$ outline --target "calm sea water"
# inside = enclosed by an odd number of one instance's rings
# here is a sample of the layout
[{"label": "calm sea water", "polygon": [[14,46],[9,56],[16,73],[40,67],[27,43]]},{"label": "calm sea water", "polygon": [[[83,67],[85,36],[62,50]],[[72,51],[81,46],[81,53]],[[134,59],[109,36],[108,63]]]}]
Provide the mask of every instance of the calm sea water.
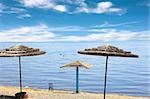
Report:
[{"label": "calm sea water", "polygon": [[[112,44],[123,49],[131,51],[138,54],[140,58],[129,58],[111,57],[109,58],[107,88],[107,93],[115,93],[131,95],[140,96],[150,96],[150,72],[149,55],[150,57],[149,51],[150,47],[148,46],[148,42],[144,41],[138,42],[112,42],[108,43],[104,42],[72,43],[65,43],[67,42],[61,43],[57,42],[43,43],[19,43],[20,44],[24,44],[28,46],[39,48],[47,52],[47,54],[39,56],[29,57],[22,57],[23,84],[25,86],[35,88],[39,88],[48,89],[48,83],[54,83],[54,89],[75,90],[75,68],[68,68],[60,69],[59,67],[64,64],[69,63],[76,60],[81,60],[89,63],[94,65],[90,69],[86,69],[80,68],[80,90],[83,91],[102,93],[103,91],[104,73],[105,61],[105,57],[101,56],[95,56],[81,55],[77,54],[77,51],[86,48],[96,47],[102,45],[108,44]],[[9,86],[19,86],[18,58],[0,58],[0,85]],[[3,49],[9,47],[18,43],[0,43],[0,49]]]}]

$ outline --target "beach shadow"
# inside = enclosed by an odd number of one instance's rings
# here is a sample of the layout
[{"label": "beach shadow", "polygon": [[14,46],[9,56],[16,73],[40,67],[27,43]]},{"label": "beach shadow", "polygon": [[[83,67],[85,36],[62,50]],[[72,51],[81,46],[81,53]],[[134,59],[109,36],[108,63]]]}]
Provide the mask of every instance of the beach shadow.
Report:
[{"label": "beach shadow", "polygon": [[18,99],[14,96],[2,95],[0,95],[0,99]]}]

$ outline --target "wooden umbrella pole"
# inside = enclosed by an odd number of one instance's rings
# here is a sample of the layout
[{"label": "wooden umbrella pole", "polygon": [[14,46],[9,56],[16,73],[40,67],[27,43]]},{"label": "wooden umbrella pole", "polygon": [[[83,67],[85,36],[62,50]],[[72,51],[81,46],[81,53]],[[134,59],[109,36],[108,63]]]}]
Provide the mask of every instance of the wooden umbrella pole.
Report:
[{"label": "wooden umbrella pole", "polygon": [[105,75],[104,88],[104,98],[102,99],[105,99],[106,89],[107,76],[107,72],[108,62],[108,56],[106,56],[106,64],[105,71]]},{"label": "wooden umbrella pole", "polygon": [[76,93],[79,93],[79,67],[76,67]]},{"label": "wooden umbrella pole", "polygon": [[20,92],[22,92],[22,77],[21,64],[21,57],[19,55],[19,68],[20,80]]}]

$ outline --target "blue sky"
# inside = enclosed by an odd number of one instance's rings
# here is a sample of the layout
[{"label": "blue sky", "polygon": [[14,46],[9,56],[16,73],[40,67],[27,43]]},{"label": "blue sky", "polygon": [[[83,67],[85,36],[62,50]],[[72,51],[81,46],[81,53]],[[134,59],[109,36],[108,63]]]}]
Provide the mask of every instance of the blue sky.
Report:
[{"label": "blue sky", "polygon": [[150,3],[146,0],[0,0],[0,42],[36,42],[59,41],[72,41],[76,42],[83,41],[129,41],[145,40],[149,40],[150,35],[149,34],[149,11]]}]

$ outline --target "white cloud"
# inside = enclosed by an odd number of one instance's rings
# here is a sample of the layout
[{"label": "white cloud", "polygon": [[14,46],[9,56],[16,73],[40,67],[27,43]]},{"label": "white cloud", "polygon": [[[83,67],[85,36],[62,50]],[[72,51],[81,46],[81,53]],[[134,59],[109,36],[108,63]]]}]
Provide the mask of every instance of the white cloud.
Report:
[{"label": "white cloud", "polygon": [[0,4],[0,14],[3,13],[6,8],[6,6],[1,3]]},{"label": "white cloud", "polygon": [[28,14],[26,9],[14,7],[10,7],[6,6],[1,3],[0,4],[0,16],[8,14],[15,14],[17,18],[21,19],[26,18],[28,18],[33,17],[29,14]]},{"label": "white cloud", "polygon": [[117,41],[115,40],[119,41],[128,40],[130,39],[132,35],[128,35],[127,33],[127,35],[123,35],[116,33],[107,33],[105,34],[92,34],[85,36],[68,36],[64,37],[61,39],[59,40],[66,41],[115,41],[113,40]]},{"label": "white cloud", "polygon": [[49,28],[49,31],[56,32],[72,32],[77,31],[75,32],[80,31],[88,31],[84,28],[86,27],[74,26],[66,26],[64,27],[57,27]]},{"label": "white cloud", "polygon": [[34,7],[37,8],[47,9],[51,9],[61,12],[66,12],[67,11],[67,7],[64,5],[59,4],[55,4],[55,1],[54,3],[55,0],[21,0],[21,2],[24,6],[32,8]]},{"label": "white cloud", "polygon": [[126,11],[126,9],[118,8],[113,7],[113,3],[111,2],[101,2],[97,3],[97,4],[96,8],[91,8],[86,5],[78,7],[77,10],[77,12],[91,13],[95,13],[99,14],[106,13],[118,13],[116,14],[121,15],[125,13]]},{"label": "white cloud", "polygon": [[11,14],[24,13],[26,13],[26,10],[22,8],[17,8],[14,7],[10,8],[10,9],[6,11],[6,13]]},{"label": "white cloud", "polygon": [[22,8],[10,7],[6,6],[1,3],[0,4],[0,13],[5,14],[13,14],[24,13],[28,12],[26,10]]},{"label": "white cloud", "polygon": [[22,14],[18,16],[17,17],[17,18],[22,19],[26,18],[30,18],[33,17],[29,14]]},{"label": "white cloud", "polygon": [[27,27],[23,27],[15,29],[8,30],[2,31],[0,31],[0,41],[3,42],[39,42],[48,41],[53,38],[55,37],[54,33],[53,33],[49,31],[47,26],[43,24],[40,25]]},{"label": "white cloud", "polygon": [[134,32],[122,30],[120,31],[114,29],[114,30],[105,29],[98,33],[93,33],[88,35],[82,36],[74,36],[76,35],[62,37],[62,38],[57,41],[72,41],[76,42],[83,41],[121,41],[136,40],[150,40],[150,34],[149,36],[148,31]]},{"label": "white cloud", "polygon": [[[41,24],[36,26],[22,27],[15,29],[6,30],[0,31],[0,42],[38,42],[55,41],[71,41],[75,42],[84,41],[120,41],[137,40],[150,40],[150,36],[149,31],[142,31],[138,32],[126,30],[108,29],[101,29],[97,30],[97,31],[93,29],[80,27],[81,28],[82,28],[82,31],[89,33],[81,36],[80,34],[79,36],[74,34],[70,35],[63,36],[65,35],[61,34],[61,36],[58,31],[64,31],[66,29],[71,27],[67,26],[65,27],[59,28],[61,27],[55,28],[51,28],[44,24]],[[77,29],[71,30],[68,31],[79,31],[79,27],[78,26]],[[60,30],[57,31],[57,29],[58,29]]]},{"label": "white cloud", "polygon": [[103,13],[109,11],[107,10],[111,8],[113,4],[110,2],[101,2],[97,4],[97,8],[93,9],[93,12],[98,13]]},{"label": "white cloud", "polygon": [[102,23],[104,24],[94,26],[94,27],[98,27],[102,28],[107,27],[115,27],[127,25],[139,23],[141,22],[139,21],[126,22],[113,24],[106,21],[107,22]]},{"label": "white cloud", "polygon": [[78,13],[82,13],[80,12],[85,13],[94,13],[98,14],[107,13],[115,13],[119,15],[121,15],[125,13],[126,13],[126,9],[114,7],[114,4],[111,2],[110,1],[100,2],[97,3],[95,8],[91,7],[86,2],[86,0],[74,0],[76,1],[72,2],[78,6],[76,9],[77,10],[73,12]]},{"label": "white cloud", "polygon": [[26,7],[35,8],[47,9],[51,9],[56,11],[70,13],[70,14],[79,13],[94,13],[98,14],[107,13],[115,13],[119,15],[121,15],[125,13],[126,11],[126,9],[125,9],[114,7],[114,4],[113,3],[108,1],[106,2],[99,2],[97,3],[95,8],[91,7],[90,8],[90,4],[87,4],[86,0],[23,0],[19,1]]},{"label": "white cloud", "polygon": [[56,10],[62,12],[66,12],[67,10],[67,8],[63,5],[57,5],[53,8]]},{"label": "white cloud", "polygon": [[107,29],[97,29],[93,28],[95,29],[90,29],[89,32],[94,32],[98,33],[96,32],[105,33],[109,33],[112,32],[110,33],[114,32],[112,33],[117,32],[116,29],[111,29],[113,28]]},{"label": "white cloud", "polygon": [[[124,14],[126,11],[126,9],[115,7],[113,6],[115,6],[112,2],[106,1],[108,2],[98,2],[96,5],[96,7],[90,7],[90,4],[87,3],[86,0],[20,0],[19,2],[24,6],[30,8],[37,8],[51,10],[73,14],[78,13],[94,13],[99,14],[106,13],[110,14],[114,13],[120,15]],[[18,14],[23,13],[23,15],[22,16],[26,14],[28,14],[26,9],[14,7],[10,8],[12,7],[8,7],[4,6],[1,2],[0,5],[0,14],[4,13],[7,14]]]},{"label": "white cloud", "polygon": [[[142,21],[133,21],[129,22],[117,23],[114,24],[113,22],[113,24],[106,21],[106,22],[103,23],[103,24],[92,26],[87,27],[75,26],[71,26],[57,27],[49,27],[49,31],[56,32],[91,32],[89,33],[93,32],[97,32],[95,33],[100,32],[111,32],[116,30],[111,28],[122,26],[134,24],[140,23]],[[110,29],[107,29],[108,28]]]}]

